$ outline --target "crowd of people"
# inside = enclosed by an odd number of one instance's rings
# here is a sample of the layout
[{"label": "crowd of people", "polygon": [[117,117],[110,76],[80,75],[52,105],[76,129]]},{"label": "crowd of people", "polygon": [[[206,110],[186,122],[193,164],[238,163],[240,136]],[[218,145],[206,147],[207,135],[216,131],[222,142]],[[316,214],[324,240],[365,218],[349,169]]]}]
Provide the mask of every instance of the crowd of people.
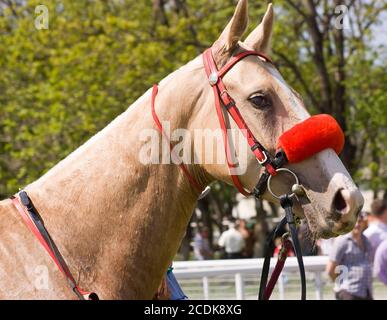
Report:
[{"label": "crowd of people", "polygon": [[[252,228],[248,227],[246,221],[242,219],[227,221],[226,219],[225,224],[227,228],[220,236],[215,246],[214,246],[220,253],[219,258],[226,259],[230,259],[253,258],[254,237]],[[209,239],[209,235],[208,228],[204,227],[199,229],[194,238],[194,252],[196,260],[206,260],[214,258],[214,251],[211,247]]]},{"label": "crowd of people", "polygon": [[[357,222],[353,230],[348,234],[332,239],[313,242],[308,237],[307,225],[302,225],[299,229],[299,237],[304,255],[329,255],[329,261],[326,272],[335,284],[334,289],[336,299],[342,300],[373,299],[372,283],[374,276],[387,286],[387,203],[382,200],[375,200],[372,204],[370,213],[363,211],[359,214]],[[220,251],[218,258],[227,259],[236,259],[257,257],[254,253],[255,236],[254,231],[254,225],[241,219],[226,221],[227,228],[212,245],[209,240],[209,230],[204,227],[199,229],[194,238],[194,253],[197,260],[214,259],[214,251]],[[275,240],[276,249],[274,254],[278,253],[281,243],[281,236]]]}]

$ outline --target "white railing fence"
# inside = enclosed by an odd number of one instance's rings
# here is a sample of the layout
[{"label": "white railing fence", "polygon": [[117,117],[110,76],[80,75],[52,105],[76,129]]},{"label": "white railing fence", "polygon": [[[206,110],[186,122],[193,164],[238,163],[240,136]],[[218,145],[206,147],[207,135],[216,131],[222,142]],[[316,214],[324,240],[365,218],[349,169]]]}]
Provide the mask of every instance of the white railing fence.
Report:
[{"label": "white railing fence", "polygon": [[[239,259],[237,260],[218,260],[196,261],[185,261],[173,262],[174,273],[180,284],[190,299],[235,299],[239,300],[248,299],[256,299],[258,290],[263,263],[263,259]],[[307,298],[320,300],[324,299],[324,290],[325,288],[326,298],[333,299],[333,284],[327,277],[325,271],[328,260],[328,256],[314,256],[312,257],[304,257],[304,261],[307,279]],[[273,294],[273,299],[299,299],[300,295],[300,282],[297,261],[295,257],[289,257],[285,264],[283,272],[279,279]],[[377,291],[376,298],[386,299],[387,295],[387,289],[379,282],[376,287]],[[274,257],[271,262],[270,273],[274,268],[276,260]]]}]

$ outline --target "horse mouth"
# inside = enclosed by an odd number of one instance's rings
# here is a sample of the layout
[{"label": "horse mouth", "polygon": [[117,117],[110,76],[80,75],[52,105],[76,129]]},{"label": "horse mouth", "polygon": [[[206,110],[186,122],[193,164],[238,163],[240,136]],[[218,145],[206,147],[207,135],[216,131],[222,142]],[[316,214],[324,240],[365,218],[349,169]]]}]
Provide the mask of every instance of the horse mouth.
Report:
[{"label": "horse mouth", "polygon": [[329,232],[325,232],[326,235],[332,237],[343,235],[348,233],[352,231],[356,223],[358,215],[361,210],[361,206],[358,211],[353,215],[347,216],[348,215],[343,216],[343,212],[339,210],[332,210],[331,214],[327,219],[329,227]]},{"label": "horse mouth", "polygon": [[326,239],[334,238],[345,234],[351,231],[356,223],[356,218],[343,221],[342,217],[342,213],[336,210],[333,210],[330,212],[318,207],[312,207],[308,206],[303,208],[305,217],[309,227],[312,238],[316,240],[321,238]]},{"label": "horse mouth", "polygon": [[336,214],[333,214],[333,217],[326,218],[323,224],[319,224],[314,221],[309,221],[307,218],[308,224],[314,239],[320,239],[318,238],[327,239],[334,238],[348,233],[353,230],[356,221],[348,221],[344,222],[337,219]]}]

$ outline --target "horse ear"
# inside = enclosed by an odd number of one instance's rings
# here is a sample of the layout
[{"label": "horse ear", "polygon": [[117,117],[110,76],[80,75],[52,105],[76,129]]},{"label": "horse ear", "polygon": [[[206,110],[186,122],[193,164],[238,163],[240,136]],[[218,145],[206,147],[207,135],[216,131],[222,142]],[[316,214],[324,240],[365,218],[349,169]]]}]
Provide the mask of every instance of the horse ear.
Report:
[{"label": "horse ear", "polygon": [[248,36],[244,42],[247,46],[259,52],[266,53],[270,52],[270,47],[272,35],[274,18],[274,14],[271,2],[270,3],[264,16],[261,23],[257,27],[256,29],[252,31],[250,35]]},{"label": "horse ear", "polygon": [[238,44],[246,29],[248,24],[248,0],[239,0],[235,11],[233,16],[231,20],[222,33],[219,39],[215,42],[214,46],[220,54],[224,55],[225,54],[231,55],[233,51],[237,48]]}]

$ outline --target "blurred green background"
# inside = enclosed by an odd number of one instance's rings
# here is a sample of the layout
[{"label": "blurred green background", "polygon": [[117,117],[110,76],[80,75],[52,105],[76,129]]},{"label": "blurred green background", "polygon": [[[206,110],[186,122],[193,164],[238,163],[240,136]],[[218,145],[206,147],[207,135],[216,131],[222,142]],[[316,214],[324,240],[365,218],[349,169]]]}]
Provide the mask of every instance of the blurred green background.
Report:
[{"label": "blurred green background", "polygon": [[[25,185],[33,181],[104,127],[155,83],[199,54],[216,39],[233,14],[236,0],[140,0],[24,1],[0,0],[0,198],[9,196]],[[387,85],[385,40],[386,1],[297,1],[274,1],[276,20],[272,56],[287,82],[301,93],[311,113],[328,113],[334,115],[345,130],[347,140],[342,159],[359,184],[376,192],[386,189],[387,179],[383,165],[386,161],[386,131]],[[230,211],[236,194],[235,190],[217,185],[210,201],[222,211]],[[267,1],[250,0],[250,29],[257,25],[266,9]],[[38,16],[34,9],[41,4],[46,5],[49,13],[49,25],[47,30],[36,30],[35,20]],[[345,4],[347,9],[334,11],[341,4]]]}]

